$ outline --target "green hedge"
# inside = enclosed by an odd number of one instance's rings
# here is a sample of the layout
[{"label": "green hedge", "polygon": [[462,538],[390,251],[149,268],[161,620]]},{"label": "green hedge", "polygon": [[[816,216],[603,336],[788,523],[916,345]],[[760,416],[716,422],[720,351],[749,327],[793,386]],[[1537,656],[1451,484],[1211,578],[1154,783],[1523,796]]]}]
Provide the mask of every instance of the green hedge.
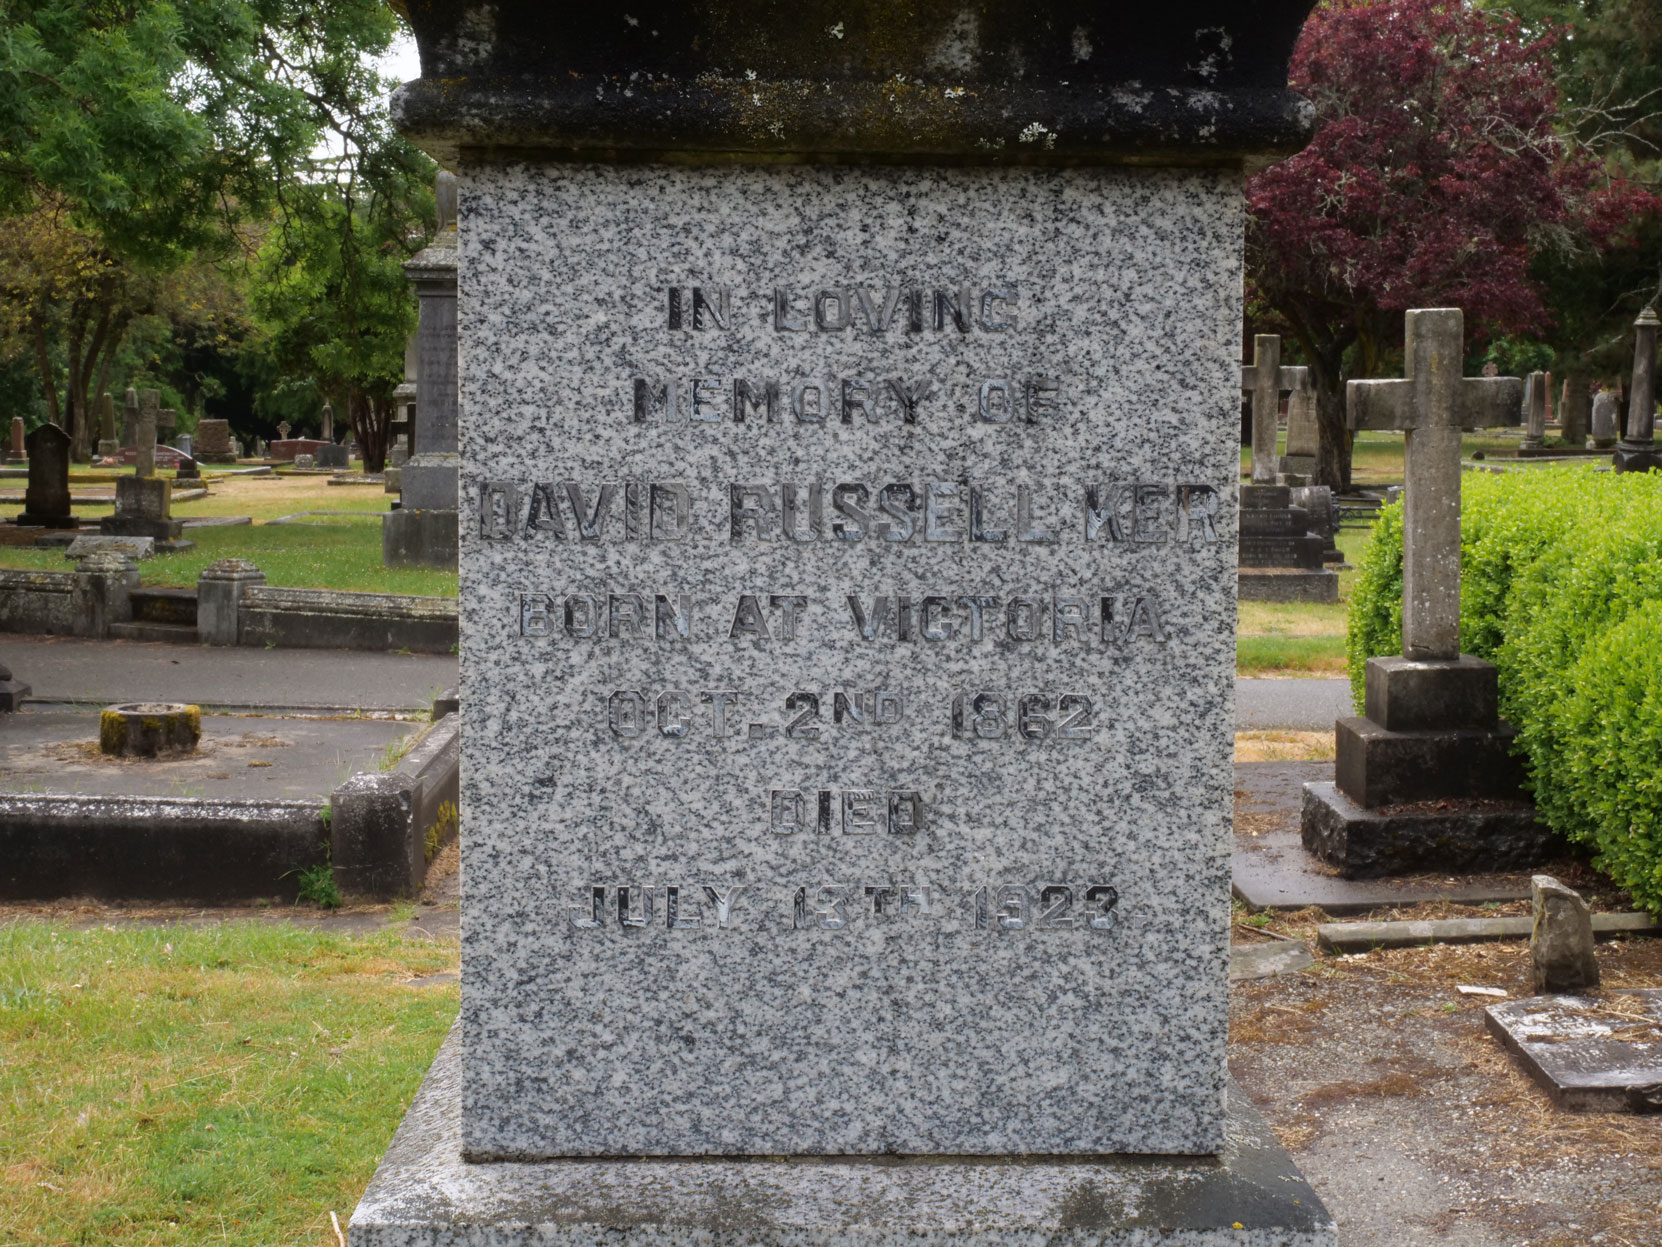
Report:
[{"label": "green hedge", "polygon": [[[1576,467],[1501,474],[1468,474],[1463,481],[1461,649],[1498,665],[1502,714],[1517,727],[1537,805],[1551,827],[1596,851],[1595,862],[1645,906],[1662,915],[1662,474],[1613,475]],[[1360,713],[1366,658],[1400,652],[1402,519],[1400,503],[1383,511],[1359,566],[1350,606],[1349,651],[1353,696]]]}]

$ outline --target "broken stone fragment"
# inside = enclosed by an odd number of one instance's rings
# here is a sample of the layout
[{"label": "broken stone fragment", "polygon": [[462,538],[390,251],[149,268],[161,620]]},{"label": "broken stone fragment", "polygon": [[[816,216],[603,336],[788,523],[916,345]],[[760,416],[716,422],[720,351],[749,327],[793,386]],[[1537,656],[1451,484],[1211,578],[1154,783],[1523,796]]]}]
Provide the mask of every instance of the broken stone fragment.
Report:
[{"label": "broken stone fragment", "polygon": [[1598,986],[1600,977],[1594,951],[1594,939],[1589,908],[1580,895],[1549,876],[1535,874],[1531,881],[1533,916],[1531,951],[1533,988],[1538,993],[1577,993]]}]

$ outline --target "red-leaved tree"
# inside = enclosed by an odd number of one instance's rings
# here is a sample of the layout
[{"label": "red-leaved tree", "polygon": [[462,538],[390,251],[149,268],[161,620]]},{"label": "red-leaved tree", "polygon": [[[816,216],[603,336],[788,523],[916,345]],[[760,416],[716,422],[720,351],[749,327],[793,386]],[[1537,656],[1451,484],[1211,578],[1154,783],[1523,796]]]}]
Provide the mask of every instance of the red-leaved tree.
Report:
[{"label": "red-leaved tree", "polygon": [[1382,352],[1400,342],[1405,308],[1455,305],[1465,310],[1469,334],[1529,332],[1544,327],[1549,316],[1530,274],[1531,259],[1549,249],[1594,246],[1626,217],[1652,206],[1644,192],[1608,182],[1599,159],[1561,133],[1550,38],[1529,39],[1511,17],[1454,0],[1329,0],[1307,22],[1291,62],[1290,82],[1315,103],[1319,129],[1305,151],[1248,179],[1248,275],[1255,308],[1282,322],[1303,348],[1317,393],[1320,433],[1316,480],[1337,487],[1349,485],[1351,445],[1344,418],[1344,381],[1375,375]]}]

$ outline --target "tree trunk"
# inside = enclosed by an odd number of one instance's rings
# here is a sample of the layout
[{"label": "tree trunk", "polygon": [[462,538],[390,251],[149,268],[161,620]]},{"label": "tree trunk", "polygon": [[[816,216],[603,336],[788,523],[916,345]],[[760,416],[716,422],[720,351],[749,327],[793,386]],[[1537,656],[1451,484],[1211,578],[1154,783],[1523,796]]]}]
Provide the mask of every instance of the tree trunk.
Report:
[{"label": "tree trunk", "polygon": [[41,378],[48,422],[62,428],[56,382],[48,351],[44,326],[37,319],[32,326],[37,363]]},{"label": "tree trunk", "polygon": [[388,401],[373,397],[361,391],[354,390],[349,394],[347,407],[349,424],[361,455],[365,473],[378,473],[384,470],[387,447],[387,437],[392,404]]},{"label": "tree trunk", "polygon": [[91,442],[87,435],[88,413],[85,393],[84,354],[86,328],[84,314],[80,308],[71,308],[69,328],[66,334],[65,353],[67,398],[65,431],[71,438],[71,459],[76,462],[90,461]]}]

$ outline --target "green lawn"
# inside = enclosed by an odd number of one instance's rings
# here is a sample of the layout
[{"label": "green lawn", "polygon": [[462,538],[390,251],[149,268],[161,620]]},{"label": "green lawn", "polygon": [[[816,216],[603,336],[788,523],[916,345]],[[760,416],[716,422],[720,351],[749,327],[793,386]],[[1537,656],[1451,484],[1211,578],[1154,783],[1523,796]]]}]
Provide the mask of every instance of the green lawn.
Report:
[{"label": "green lawn", "polygon": [[[210,477],[208,496],[175,503],[175,516],[250,516],[252,525],[187,530],[187,537],[196,543],[196,549],[140,562],[141,579],[146,585],[191,586],[208,563],[228,556],[255,561],[272,585],[456,597],[456,573],[422,569],[386,569],[381,564],[381,518],[391,501],[380,486],[329,486],[327,477],[275,475],[267,477]],[[0,566],[63,570],[68,566],[60,550],[38,550],[30,546],[0,546]],[[345,516],[305,516],[305,523],[271,524],[271,520],[310,511],[353,512]],[[95,519],[111,513],[110,505],[76,504],[76,514]],[[10,518],[20,506],[0,504],[0,518]],[[88,473],[79,468],[76,474],[112,480],[118,473]],[[71,489],[98,487],[90,481],[72,483]]]},{"label": "green lawn", "polygon": [[0,1244],[336,1244],[328,1213],[346,1223],[458,1008],[456,986],[412,988],[409,979],[458,968],[456,944],[406,941],[392,933],[355,937],[312,933],[286,923],[242,921],[206,927],[121,925],[81,931],[27,920],[0,929]]}]

